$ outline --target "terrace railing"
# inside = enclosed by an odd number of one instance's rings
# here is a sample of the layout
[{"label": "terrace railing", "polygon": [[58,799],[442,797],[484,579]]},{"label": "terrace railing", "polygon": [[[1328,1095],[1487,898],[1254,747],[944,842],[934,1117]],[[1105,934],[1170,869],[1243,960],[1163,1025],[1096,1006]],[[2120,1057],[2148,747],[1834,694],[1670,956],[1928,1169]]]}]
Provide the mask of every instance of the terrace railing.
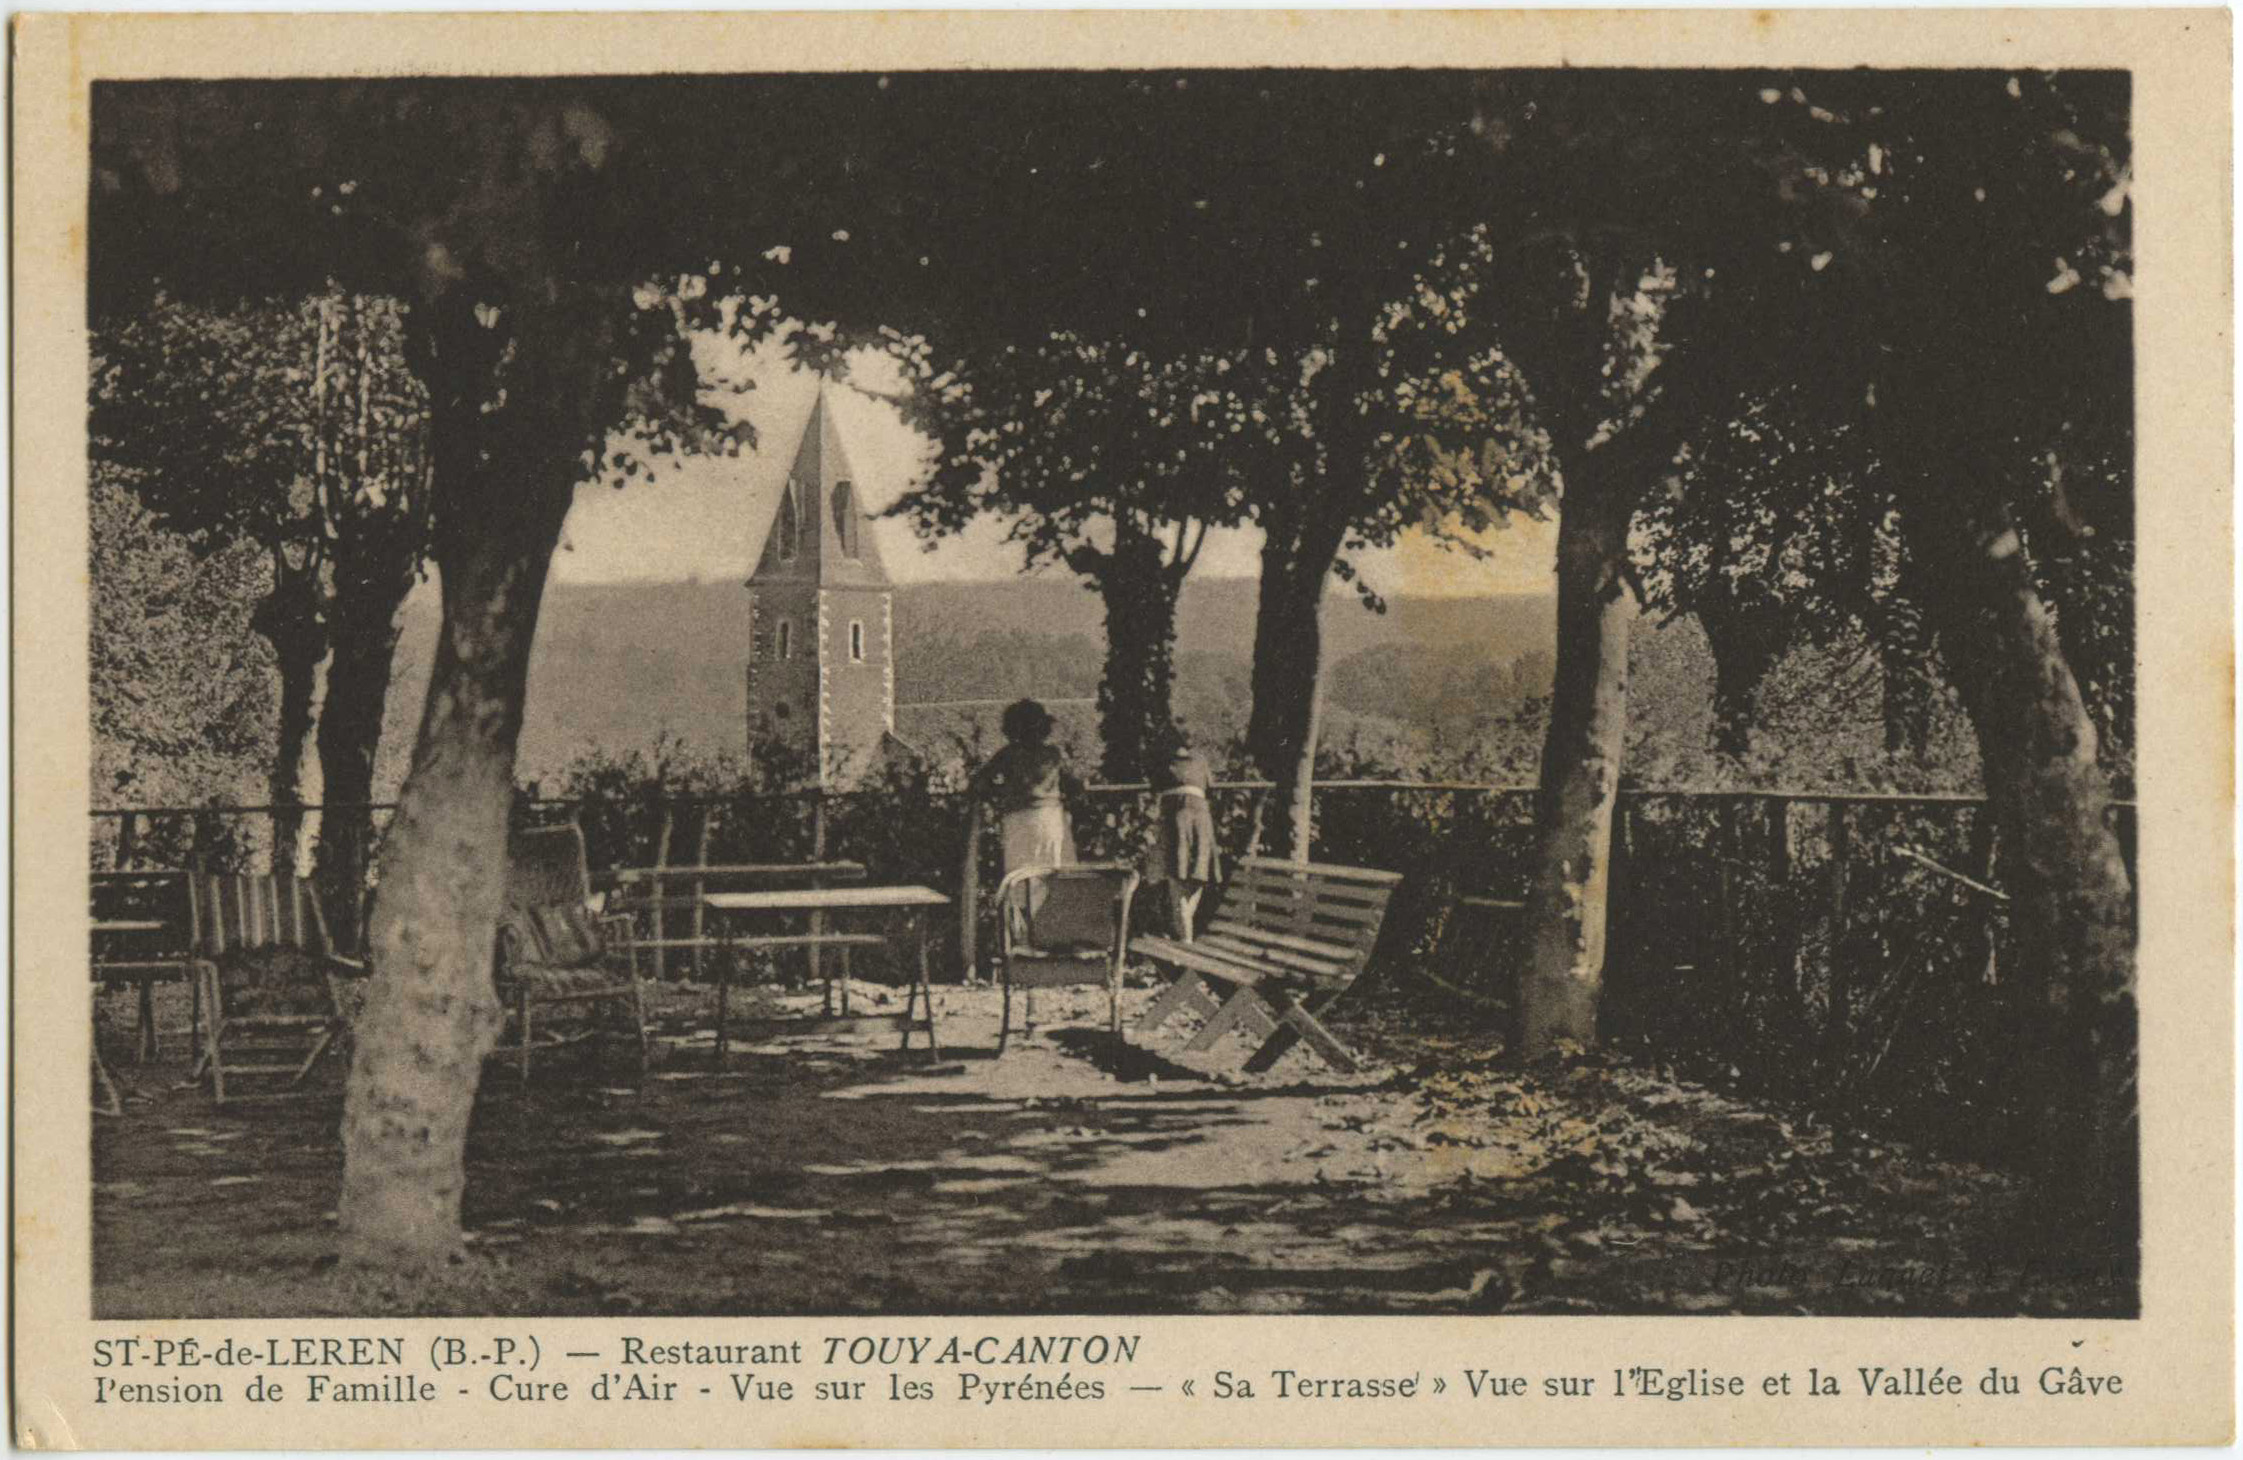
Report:
[{"label": "terrace railing", "polygon": [[[2002,854],[1983,800],[1976,795],[1626,788],[1617,801],[1603,1026],[1609,1037],[1662,1049],[1713,1048],[1741,1077],[1827,1099],[1875,1099],[1879,1090],[1928,1099],[2001,1076],[2005,1022],[2017,1017]],[[1358,989],[1464,993],[1468,1007],[1503,1003],[1518,966],[1518,906],[1526,889],[1534,788],[1481,782],[1342,779],[1316,785],[1314,858],[1405,873],[1377,955]],[[924,787],[555,797],[524,791],[516,814],[530,822],[576,818],[596,868],[854,860],[873,881],[959,885],[968,806],[960,791]],[[271,865],[273,806],[111,806],[94,810],[93,866],[100,869],[182,866],[261,871]],[[1155,798],[1143,785],[1089,785],[1073,809],[1084,858],[1138,861],[1153,847]],[[1230,780],[1212,788],[1219,841],[1234,858],[1248,850],[1269,783]],[[2112,816],[2131,871],[2135,845],[2134,807],[2117,803]],[[980,886],[999,885],[997,838],[984,837]],[[979,948],[995,947],[994,909],[976,908]],[[955,927],[937,953],[958,973]],[[394,807],[368,806],[376,835]]]}]

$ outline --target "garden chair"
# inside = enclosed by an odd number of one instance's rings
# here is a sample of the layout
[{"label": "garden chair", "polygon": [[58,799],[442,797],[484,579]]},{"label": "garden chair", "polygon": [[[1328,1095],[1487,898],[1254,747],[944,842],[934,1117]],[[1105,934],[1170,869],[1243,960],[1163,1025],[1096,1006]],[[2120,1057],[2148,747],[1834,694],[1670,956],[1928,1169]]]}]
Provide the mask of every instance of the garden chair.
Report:
[{"label": "garden chair", "polygon": [[1026,994],[1023,1033],[1033,1029],[1033,989],[1104,984],[1109,994],[1109,1029],[1118,1043],[1121,1036],[1120,1001],[1122,971],[1127,954],[1130,907],[1140,880],[1135,869],[1119,864],[1081,864],[1061,867],[1017,869],[1005,876],[997,892],[1001,938],[1002,1005],[997,1051],[1001,1057],[1009,1037],[1013,990],[1017,986]]},{"label": "garden chair", "polygon": [[603,1008],[627,1015],[643,1069],[651,1053],[643,987],[633,968],[630,916],[595,914],[582,831],[573,822],[561,826],[520,830],[510,838],[507,896],[494,958],[494,986],[511,1024],[493,1055],[515,1055],[519,1075],[528,1080],[534,1055],[596,1037]]},{"label": "garden chair", "polygon": [[[315,889],[305,880],[268,874],[195,874],[191,882],[197,943],[193,975],[202,1013],[202,1049],[188,1077],[197,1082],[208,1072],[215,1103],[242,1098],[238,1086],[250,1080],[284,1080],[284,1090],[258,1092],[266,1097],[295,1091],[348,1027],[348,1014],[362,1003],[366,964],[334,953]],[[302,978],[306,964],[317,970],[317,978]]]},{"label": "garden chair", "polygon": [[184,870],[95,871],[91,878],[92,975],[96,981],[108,986],[129,985],[136,991],[138,1007],[137,1058],[146,1061],[158,1055],[153,985],[175,979],[191,989],[190,1053],[200,1048],[200,992],[193,968],[197,950],[194,875]]}]

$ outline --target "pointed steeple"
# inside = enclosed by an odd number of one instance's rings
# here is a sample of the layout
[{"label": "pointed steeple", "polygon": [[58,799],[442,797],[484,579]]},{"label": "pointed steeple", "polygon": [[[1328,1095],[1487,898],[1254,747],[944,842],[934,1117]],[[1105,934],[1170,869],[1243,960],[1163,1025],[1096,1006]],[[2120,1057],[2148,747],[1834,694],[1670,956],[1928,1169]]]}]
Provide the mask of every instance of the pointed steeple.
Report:
[{"label": "pointed steeple", "polygon": [[749,630],[746,701],[749,745],[782,743],[804,756],[813,782],[863,775],[887,756],[894,725],[893,589],[882,562],[822,383],[780,490],[774,495],[758,565],[747,581]]},{"label": "pointed steeple", "polygon": [[773,503],[773,515],[751,583],[788,580],[809,581],[835,586],[887,587],[890,582],[864,511],[861,495],[821,382],[786,478]]}]

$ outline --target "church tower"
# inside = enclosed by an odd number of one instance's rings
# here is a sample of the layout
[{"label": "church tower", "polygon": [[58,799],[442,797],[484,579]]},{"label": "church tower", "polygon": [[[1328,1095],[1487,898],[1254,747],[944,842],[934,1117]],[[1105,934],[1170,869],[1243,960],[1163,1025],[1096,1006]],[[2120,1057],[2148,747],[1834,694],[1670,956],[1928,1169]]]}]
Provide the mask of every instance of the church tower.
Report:
[{"label": "church tower", "polygon": [[892,589],[821,385],[785,481],[774,503],[760,558],[749,578],[749,657],[746,688],[748,741],[778,741],[800,754],[822,783],[846,782],[878,765],[894,738]]}]

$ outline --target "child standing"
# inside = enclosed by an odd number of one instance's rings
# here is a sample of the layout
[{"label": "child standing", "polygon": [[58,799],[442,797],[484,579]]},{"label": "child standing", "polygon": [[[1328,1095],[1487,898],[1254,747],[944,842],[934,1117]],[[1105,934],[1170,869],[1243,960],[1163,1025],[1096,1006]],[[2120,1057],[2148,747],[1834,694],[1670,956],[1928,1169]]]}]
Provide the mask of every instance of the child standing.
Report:
[{"label": "child standing", "polygon": [[1166,738],[1165,753],[1153,766],[1150,781],[1159,798],[1158,821],[1160,836],[1159,863],[1153,872],[1166,886],[1171,936],[1181,941],[1192,941],[1195,912],[1206,888],[1219,878],[1219,851],[1208,798],[1212,777],[1208,763],[1195,751],[1183,726],[1172,725]]}]

